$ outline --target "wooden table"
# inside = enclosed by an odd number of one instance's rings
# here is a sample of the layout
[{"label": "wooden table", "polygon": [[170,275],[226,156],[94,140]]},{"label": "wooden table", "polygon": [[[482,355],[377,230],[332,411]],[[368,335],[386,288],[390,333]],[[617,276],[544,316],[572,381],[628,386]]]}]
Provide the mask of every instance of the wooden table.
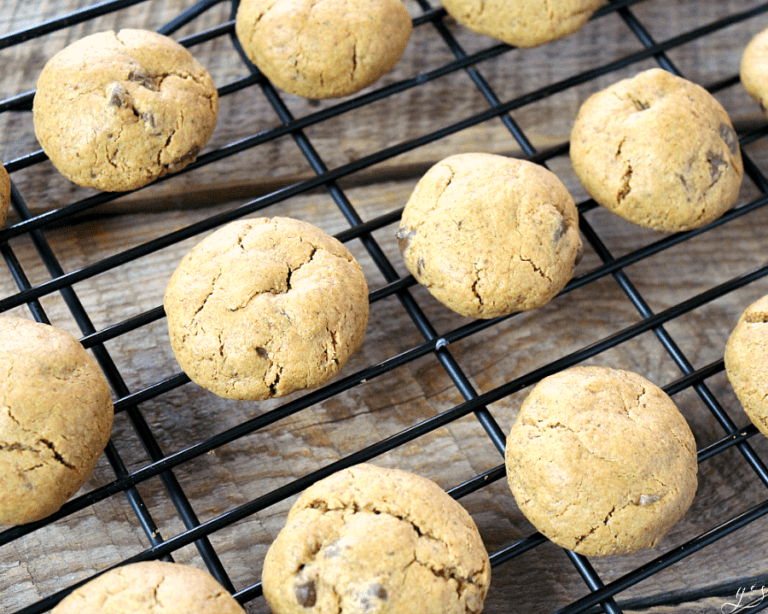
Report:
[{"label": "wooden table", "polygon": [[[14,280],[6,266],[0,274],[0,311],[32,318],[17,288],[44,285],[23,297],[39,298],[41,315],[79,337],[113,367],[116,408],[111,464],[105,455],[68,514],[36,529],[0,532],[0,612],[42,611],[35,603],[128,558],[171,554],[174,561],[204,567],[203,557],[186,530],[198,525],[249,613],[268,611],[257,594],[263,558],[304,478],[350,455],[426,475],[448,490],[473,479],[460,501],[470,511],[496,564],[485,612],[550,612],[589,595],[588,582],[608,584],[692,548],[712,529],[720,539],[620,592],[615,598],[624,612],[648,606],[654,612],[728,611],[742,588],[759,600],[768,581],[765,477],[757,474],[768,451],[766,441],[752,430],[721,369],[724,343],[744,307],[767,292],[765,187],[759,173],[768,171],[766,120],[737,80],[741,51],[752,36],[768,26],[765,3],[746,1],[644,0],[619,11],[606,8],[575,35],[534,49],[514,50],[460,27],[438,10],[426,10],[415,0],[405,2],[416,22],[410,45],[397,68],[359,96],[339,101],[312,101],[270,92],[238,58],[231,42],[231,4],[218,3],[171,35],[180,40],[213,29],[216,36],[190,48],[222,88],[235,90],[222,96],[219,124],[197,167],[141,190],[108,200],[68,182],[39,154],[26,98],[48,56],[88,33],[122,27],[159,29],[194,2],[190,0],[149,0],[0,50],[0,99],[22,98],[0,114],[0,155],[28,212],[14,210],[0,239],[7,265],[17,260],[28,280]],[[226,401],[184,381],[170,350],[160,306],[167,279],[185,252],[223,221],[240,215],[294,215],[342,237],[361,263],[372,291],[371,317],[365,344],[330,387],[262,403]],[[529,387],[545,374],[571,364],[598,364],[633,370],[669,390],[694,431],[700,451],[700,487],[692,508],[657,548],[629,556],[582,560],[541,539],[517,508],[503,478],[502,455],[487,432],[506,434]],[[480,326],[447,310],[408,277],[394,238],[399,211],[424,170],[447,155],[470,150],[531,157],[554,170],[581,206],[586,249],[573,284],[546,307]],[[592,205],[574,175],[566,152],[569,132],[580,103],[592,92],[660,62],[712,90],[729,112],[755,173],[745,179],[737,210],[705,232],[678,238],[637,228]],[[0,16],[1,36],[81,8],[82,0],[9,0]],[[636,18],[660,46],[656,58],[629,28]],[[417,435],[379,453],[374,444],[415,428]],[[141,524],[128,496],[140,497],[153,526]],[[742,513],[759,517],[736,531],[726,531]],[[139,482],[128,495],[114,467]],[[366,235],[350,229],[354,215],[371,224]],[[173,472],[160,477],[158,459],[171,455]],[[61,273],[75,277],[71,290],[57,291]],[[250,147],[214,161],[246,138]],[[289,494],[258,506],[275,488]],[[71,316],[75,296],[87,318]],[[518,125],[529,143],[524,147],[512,135]],[[101,499],[92,505],[80,495],[93,492]],[[338,207],[349,203],[355,213],[345,217]],[[690,43],[674,38],[693,31]],[[419,331],[414,312],[427,322]]]}]

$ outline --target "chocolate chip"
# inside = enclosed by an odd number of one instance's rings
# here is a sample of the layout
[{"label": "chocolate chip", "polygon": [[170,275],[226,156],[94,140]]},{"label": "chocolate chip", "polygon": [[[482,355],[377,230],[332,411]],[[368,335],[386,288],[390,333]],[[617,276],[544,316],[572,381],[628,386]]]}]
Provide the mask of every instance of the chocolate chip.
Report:
[{"label": "chocolate chip", "polygon": [[380,584],[376,583],[369,586],[368,594],[379,599],[383,601],[387,601],[388,597],[387,590]]},{"label": "chocolate chip", "polygon": [[266,349],[263,347],[256,347],[256,352],[259,357],[266,358],[268,357],[268,353]]},{"label": "chocolate chip", "polygon": [[722,122],[719,127],[719,135],[729,148],[733,155],[736,155],[738,150],[738,139],[736,134],[732,127]]},{"label": "chocolate chip", "polygon": [[121,108],[128,105],[130,101],[129,93],[121,86],[116,84],[113,87],[110,95],[108,105],[114,107]]},{"label": "chocolate chip", "polygon": [[312,608],[316,603],[317,596],[315,583],[312,579],[308,581],[295,586],[295,595],[298,603],[305,608]]},{"label": "chocolate chip", "polygon": [[728,166],[727,162],[714,152],[710,151],[707,154],[707,160],[710,165],[710,171],[712,185],[719,179],[723,172],[723,168]]},{"label": "chocolate chip", "polygon": [[556,243],[560,241],[564,237],[566,230],[565,220],[561,217],[558,224],[553,237],[553,242]]},{"label": "chocolate chip", "polygon": [[171,162],[168,166],[169,170],[173,170],[181,166],[183,166],[187,163],[195,159],[200,150],[200,146],[194,146],[186,153],[178,157]]},{"label": "chocolate chip", "polygon": [[159,90],[158,89],[157,85],[151,77],[141,72],[137,71],[131,71],[128,76],[128,80],[137,83],[143,87],[155,91]]},{"label": "chocolate chip", "polygon": [[411,241],[416,234],[417,231],[414,229],[408,229],[400,228],[396,234],[396,237],[398,241],[398,246],[402,254],[406,251],[409,246]]}]

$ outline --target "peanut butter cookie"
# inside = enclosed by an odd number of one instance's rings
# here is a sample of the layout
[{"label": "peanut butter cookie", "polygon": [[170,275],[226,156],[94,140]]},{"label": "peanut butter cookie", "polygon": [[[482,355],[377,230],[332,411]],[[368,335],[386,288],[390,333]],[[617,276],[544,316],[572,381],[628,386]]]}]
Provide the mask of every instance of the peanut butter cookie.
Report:
[{"label": "peanut butter cookie", "polygon": [[274,85],[291,94],[316,99],[342,97],[350,95],[372,84],[396,65],[406,48],[412,29],[412,23],[408,12],[400,0],[241,0],[236,17],[235,31],[245,54]]},{"label": "peanut butter cookie", "polygon": [[727,342],[724,355],[726,372],[736,394],[750,420],[764,435],[768,436],[768,294],[751,304],[742,314]]},{"label": "peanut butter cookie", "polygon": [[404,209],[397,236],[407,269],[441,302],[461,315],[477,318],[490,318],[542,306],[554,297],[572,276],[581,245],[578,228],[578,214],[570,194],[555,175],[541,166],[525,161],[492,154],[470,153],[450,156],[432,167],[418,182]]},{"label": "peanut butter cookie", "polygon": [[630,79],[625,79],[589,97],[580,108],[571,134],[570,153],[574,169],[587,192],[600,204],[628,221],[651,229],[674,232],[697,228],[715,220],[732,207],[737,200],[743,174],[743,167],[738,140],[726,111],[704,88],[661,69],[650,69]]},{"label": "peanut butter cookie", "polygon": [[411,473],[363,464],[338,472],[307,489],[290,510],[285,526],[271,546],[264,561],[262,584],[266,600],[274,614],[305,614],[343,611],[352,614],[385,614],[417,611],[421,614],[464,614],[480,612],[490,583],[490,566],[488,556],[473,520],[462,506],[431,481]]},{"label": "peanut butter cookie", "polygon": [[519,47],[532,47],[563,37],[580,29],[603,2],[599,0],[443,0],[443,5],[447,12],[459,23],[473,31]]},{"label": "peanut butter cookie", "polygon": [[541,380],[525,400],[507,439],[506,460],[508,482],[520,510],[541,533],[560,546],[584,555],[624,554],[654,546],[688,510],[697,488],[697,458],[694,438],[687,423],[673,402],[661,389],[637,374],[601,367],[576,367]]},{"label": "peanut butter cookie", "polygon": [[209,573],[193,567],[179,564],[156,561],[149,561],[125,565],[106,572],[77,589],[65,598],[52,610],[52,614],[244,614],[243,608]]},{"label": "peanut butter cookie", "polygon": [[742,84],[747,92],[756,100],[764,113],[768,114],[768,28],[754,36],[745,49],[743,53],[740,68],[740,76]]},{"label": "peanut butter cookie", "polygon": [[218,95],[210,76],[185,48],[168,37],[149,31],[125,29],[116,33],[111,31],[90,35],[65,48],[50,59],[39,76],[33,107],[35,133],[44,151],[58,170],[70,180],[82,186],[111,191],[136,189],[168,173],[180,170],[194,161],[214,130],[218,113]]},{"label": "peanut butter cookie", "polygon": [[77,340],[68,333],[51,326],[16,317],[1,317],[0,322],[0,438],[0,525],[17,525],[41,519],[58,510],[88,479],[109,439],[113,417],[113,408],[108,384],[96,362]]},{"label": "peanut butter cookie", "polygon": [[286,395],[297,390],[321,385],[337,373],[363,342],[368,318],[368,289],[362,270],[349,251],[337,240],[310,224],[295,219],[279,218],[262,218],[232,222],[203,240],[185,256],[170,279],[164,298],[171,345],[180,366],[193,381],[224,398],[257,400]]}]

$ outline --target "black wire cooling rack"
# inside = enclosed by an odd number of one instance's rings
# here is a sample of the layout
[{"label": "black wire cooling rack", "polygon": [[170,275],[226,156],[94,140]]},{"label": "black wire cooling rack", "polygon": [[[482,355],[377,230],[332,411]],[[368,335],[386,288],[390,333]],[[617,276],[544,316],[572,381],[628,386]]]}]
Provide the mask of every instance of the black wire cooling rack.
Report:
[{"label": "black wire cooling rack", "polygon": [[[0,310],[74,329],[98,360],[114,391],[116,417],[114,435],[92,480],[56,514],[42,521],[0,531],[0,601],[3,611],[28,614],[50,610],[68,592],[101,571],[124,562],[163,558],[204,566],[251,612],[266,611],[259,580],[261,559],[294,496],[315,481],[349,465],[368,461],[411,469],[437,480],[474,515],[491,555],[494,576],[486,605],[487,612],[757,611],[767,606],[768,564],[763,563],[768,477],[763,439],[744,417],[724,377],[723,344],[743,307],[768,291],[764,210],[768,200],[765,147],[768,125],[740,88],[737,65],[718,63],[722,47],[737,48],[768,24],[768,3],[697,3],[626,0],[608,3],[564,46],[541,47],[580,54],[580,58],[551,56],[552,63],[580,68],[531,88],[526,82],[507,87],[486,76],[503,63],[513,64],[542,51],[515,49],[462,29],[428,0],[410,1],[415,40],[437,39],[442,52],[421,58],[417,74],[390,76],[352,98],[303,106],[275,89],[242,57],[234,35],[235,1],[205,0],[183,6],[160,30],[193,50],[215,42],[241,76],[217,83],[224,111],[227,98],[251,91],[271,109],[273,125],[209,146],[198,159],[162,186],[244,158],[257,173],[259,156],[272,156],[287,139],[302,156],[312,173],[209,209],[197,203],[174,229],[100,247],[96,258],[61,258],[74,240],[99,241],[99,219],[132,218],[136,211],[115,213],[111,201],[130,203],[133,195],[58,191],[42,150],[8,148],[3,161],[12,178],[12,216],[0,234],[7,290],[0,298]],[[337,379],[318,389],[257,405],[223,403],[191,384],[169,357],[160,303],[105,316],[98,307],[109,292],[133,297],[128,287],[162,261],[172,268],[188,247],[222,224],[247,215],[282,215],[300,198],[314,195],[330,205],[328,217],[341,215],[335,235],[366,262],[372,314],[366,346],[385,349],[355,357]],[[628,557],[590,559],[556,548],[523,520],[505,487],[503,460],[505,434],[526,391],[542,377],[584,362],[631,366],[657,382],[676,400],[697,435],[701,482],[693,509],[656,549]],[[516,154],[551,167],[578,194],[585,259],[562,294],[540,311],[487,321],[470,321],[449,315],[415,284],[390,248],[404,201],[359,206],[354,180],[370,170],[492,122]],[[750,120],[735,121],[745,159],[745,183],[739,204],[718,221],[697,231],[667,235],[638,230],[610,216],[579,192],[568,165],[567,141],[538,146],[525,128],[526,113],[554,98],[571,96],[576,103],[611,82],[653,65],[698,81]],[[475,88],[481,102],[459,117],[434,117],[426,93],[423,113],[431,127],[342,160],[314,142],[317,126],[356,120],[359,109],[397,109],[397,96],[418,93],[458,74]],[[65,33],[71,43],[93,19],[128,15],[146,0],[115,0],[76,10],[0,36],[7,71],[13,59],[39,53],[51,35]],[[403,391],[399,409],[355,413],[358,405],[374,408],[377,395],[390,390],[402,369],[422,382],[421,392]],[[30,126],[33,90],[0,99],[0,122]],[[609,23],[627,38],[626,51],[618,57],[604,57],[600,34]],[[329,440],[328,448],[288,444],[292,454],[284,454],[285,439],[298,431]],[[698,7],[702,22],[680,29],[671,12],[674,7]],[[504,353],[486,357],[485,372],[474,367],[492,343],[509,345]],[[382,174],[381,182],[415,181],[426,166],[411,165],[412,177]],[[542,335],[563,339],[562,348],[550,340],[545,358],[535,352]],[[612,297],[623,303],[617,318],[600,310]],[[443,449],[444,433],[456,448],[477,446],[480,452]],[[202,19],[214,9],[228,17],[213,25]],[[47,201],[36,177],[53,184]],[[410,395],[427,397],[428,414]],[[682,68],[676,57],[702,59]],[[183,205],[165,211],[176,216]]]}]

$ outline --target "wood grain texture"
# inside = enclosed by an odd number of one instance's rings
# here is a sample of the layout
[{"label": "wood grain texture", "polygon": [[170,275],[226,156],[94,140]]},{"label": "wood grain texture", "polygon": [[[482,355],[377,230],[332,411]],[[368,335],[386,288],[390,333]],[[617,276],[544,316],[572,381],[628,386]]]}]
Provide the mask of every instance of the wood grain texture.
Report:
[{"label": "wood grain texture", "polygon": [[[328,464],[462,403],[463,397],[433,352],[181,464],[174,472],[201,523],[214,519]],[[292,136],[288,135],[120,198],[42,231],[65,272],[74,271],[314,176]],[[615,278],[607,275],[564,294],[539,310],[511,317],[447,347],[477,393],[486,393],[630,327],[642,319]],[[118,494],[0,547],[0,610],[10,613],[142,551],[150,544],[123,494]],[[489,107],[465,71],[456,71],[330,120],[311,125],[303,132],[331,170],[481,113]],[[766,263],[768,211],[759,209],[628,267],[624,272],[656,314]],[[482,62],[477,68],[502,101],[512,100],[642,49],[617,13],[594,20],[574,35],[536,49],[515,50]],[[619,601],[680,593],[696,587],[723,585],[703,601],[653,607],[650,611],[684,613],[715,611],[734,597],[739,583],[755,584],[765,572],[766,520],[759,520],[621,593]],[[480,150],[519,156],[521,148],[499,118],[467,126],[340,179],[343,193],[364,221],[402,208],[419,177],[431,164],[451,153]],[[700,488],[691,510],[656,549],[634,555],[589,561],[607,583],[766,500],[765,487],[734,447],[700,464]],[[208,230],[77,283],[74,290],[98,331],[160,306],[167,280],[180,259]],[[255,403],[227,401],[187,383],[138,406],[164,454],[170,454],[305,396]],[[503,458],[471,413],[376,458],[378,464],[414,471],[449,489],[499,465]],[[563,551],[547,543],[495,568],[485,612],[552,612],[589,592]],[[63,46],[91,32],[120,27],[159,28],[192,2],[152,0],[0,52],[0,99],[31,90],[45,60]],[[664,328],[697,370],[721,358],[725,341],[744,307],[768,291],[764,277],[671,320]],[[263,555],[282,526],[292,496],[213,533],[210,539],[238,591],[259,582]],[[651,58],[533,102],[511,113],[537,151],[565,143],[580,102],[594,90],[656,63]],[[668,55],[683,75],[706,86],[737,74],[742,48],[768,21],[764,14],[673,49]],[[105,342],[129,392],[139,391],[178,373],[162,318]],[[366,341],[336,380],[405,353],[423,340],[396,296],[373,302]],[[494,553],[532,534],[503,479],[460,499],[475,519],[489,552]],[[745,1],[645,0],[631,9],[660,42],[687,30],[758,5]],[[282,124],[258,86],[222,98],[219,124],[205,153]],[[646,332],[589,358],[587,362],[634,370],[663,387],[683,375],[653,332]],[[91,194],[63,180],[48,161],[13,172],[11,178],[33,214],[58,209]],[[370,91],[438,69],[454,59],[430,23],[417,27],[401,64]],[[295,216],[334,234],[350,227],[327,190],[320,187],[271,205],[258,214]],[[663,235],[635,227],[597,208],[583,215],[615,258],[663,239]],[[89,4],[81,0],[11,1],[0,16],[0,35]],[[28,110],[0,114],[0,159],[7,163],[38,150]],[[192,48],[220,88],[248,74],[225,36]],[[186,530],[161,481],[157,476],[137,486],[163,538],[168,539]],[[692,388],[674,396],[701,449],[723,437],[724,431]],[[129,472],[150,462],[126,411],[116,416],[112,440]],[[736,83],[716,93],[741,132],[766,124],[757,106]],[[471,322],[440,306],[422,287],[408,288],[439,336]],[[30,237],[23,235],[8,241],[33,286],[51,279]],[[739,428],[748,423],[722,371],[705,384]],[[507,432],[529,387],[522,386],[487,407],[503,431]],[[52,292],[40,300],[52,323],[80,335],[62,295]],[[397,275],[406,276],[391,223],[372,233]],[[177,38],[229,21],[231,7],[224,1],[173,36]],[[347,243],[360,262],[372,291],[387,282],[359,239]],[[547,161],[579,203],[587,200],[564,154]],[[293,117],[302,118],[339,103],[283,98]],[[445,21],[469,54],[496,44]],[[761,138],[744,148],[757,167],[768,171],[768,146]],[[82,493],[111,482],[116,477],[104,457]],[[576,278],[599,268],[601,260],[593,247],[586,247]],[[199,552],[191,544],[173,552],[174,560],[203,567]],[[0,300],[18,291],[7,269],[0,272]],[[762,193],[747,179],[738,203],[752,203]],[[768,441],[753,436],[748,443],[765,460]],[[248,612],[267,612],[262,599],[249,601]],[[416,1],[408,1],[412,15],[421,14]],[[29,317],[26,306],[9,312]]]}]

